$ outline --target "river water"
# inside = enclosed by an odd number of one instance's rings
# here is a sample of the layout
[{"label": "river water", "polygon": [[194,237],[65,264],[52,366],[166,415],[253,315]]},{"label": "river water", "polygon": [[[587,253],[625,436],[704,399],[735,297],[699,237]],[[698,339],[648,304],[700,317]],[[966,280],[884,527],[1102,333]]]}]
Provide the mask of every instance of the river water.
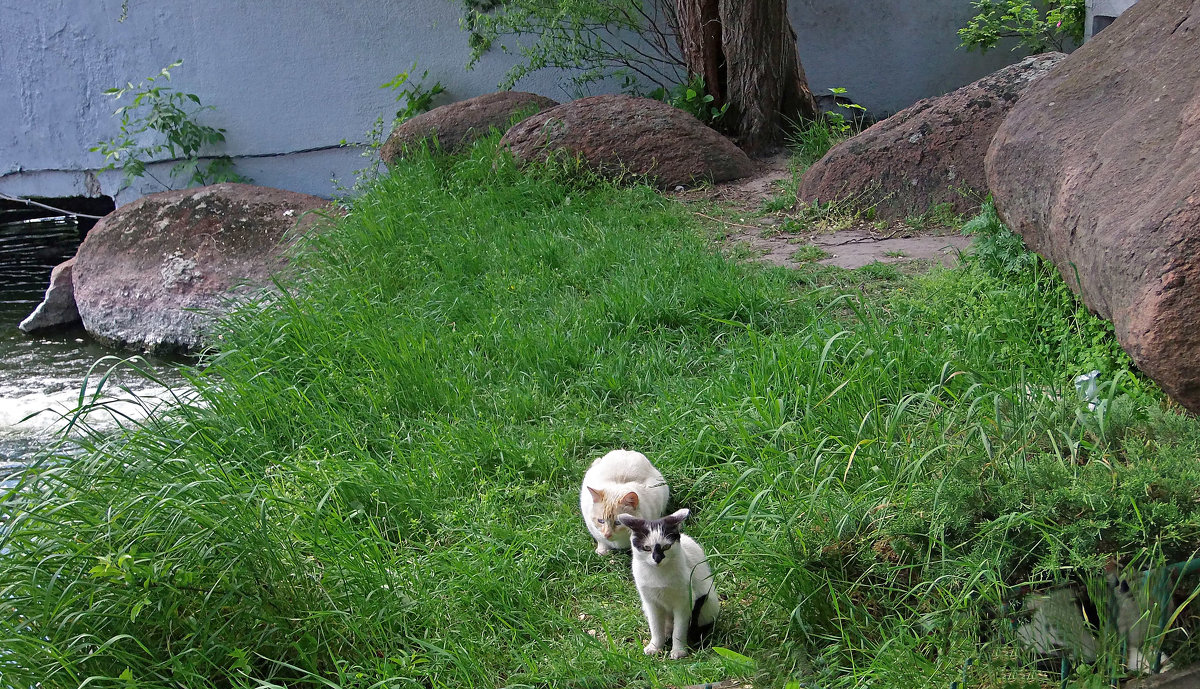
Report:
[{"label": "river water", "polygon": [[[30,458],[60,433],[65,415],[78,405],[80,391],[94,364],[101,362],[96,371],[107,370],[114,361],[105,357],[128,357],[130,353],[115,351],[92,341],[80,325],[27,336],[17,326],[42,300],[53,267],[74,254],[82,237],[81,229],[71,220],[51,220],[0,225],[0,495]],[[166,397],[165,388],[128,372],[114,377],[109,387],[116,397],[138,395],[150,399]],[[178,381],[165,362],[149,362],[161,374]],[[100,427],[113,421],[93,417],[89,420]],[[126,405],[126,412],[142,413],[138,405]],[[132,392],[120,391],[122,384]]]}]

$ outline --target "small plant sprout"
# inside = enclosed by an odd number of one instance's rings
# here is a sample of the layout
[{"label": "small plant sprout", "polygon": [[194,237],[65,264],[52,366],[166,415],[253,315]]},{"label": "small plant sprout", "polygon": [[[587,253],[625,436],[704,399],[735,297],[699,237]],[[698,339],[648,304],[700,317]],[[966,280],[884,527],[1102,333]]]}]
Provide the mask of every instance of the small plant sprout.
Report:
[{"label": "small plant sprout", "polygon": [[664,102],[674,107],[688,112],[707,125],[714,126],[722,119],[728,109],[727,103],[715,108],[713,104],[715,97],[706,91],[704,79],[701,75],[692,75],[688,82],[675,85],[669,91],[660,87],[650,93],[650,97]]},{"label": "small plant sprout", "polygon": [[391,80],[381,85],[380,89],[389,89],[394,92],[396,101],[404,105],[396,112],[393,127],[433,108],[434,98],[447,90],[439,80],[429,87],[423,85],[429,74],[428,70],[423,71],[418,79],[412,79],[412,75],[416,73],[417,63],[414,62],[409,70],[398,74]]}]

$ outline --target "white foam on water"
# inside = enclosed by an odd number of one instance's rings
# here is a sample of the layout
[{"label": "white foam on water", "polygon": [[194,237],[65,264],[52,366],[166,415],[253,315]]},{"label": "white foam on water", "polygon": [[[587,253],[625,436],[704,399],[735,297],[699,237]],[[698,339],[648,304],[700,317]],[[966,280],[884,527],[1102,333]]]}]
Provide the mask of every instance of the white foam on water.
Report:
[{"label": "white foam on water", "polygon": [[[0,434],[33,435],[44,436],[59,432],[73,419],[95,430],[110,430],[127,423],[144,420],[167,405],[176,404],[180,399],[191,396],[160,385],[147,382],[144,386],[134,388],[105,390],[96,396],[94,388],[84,394],[81,407],[79,390],[66,389],[55,392],[28,392],[24,394],[0,396]],[[80,415],[75,412],[81,408],[86,410]]]}]

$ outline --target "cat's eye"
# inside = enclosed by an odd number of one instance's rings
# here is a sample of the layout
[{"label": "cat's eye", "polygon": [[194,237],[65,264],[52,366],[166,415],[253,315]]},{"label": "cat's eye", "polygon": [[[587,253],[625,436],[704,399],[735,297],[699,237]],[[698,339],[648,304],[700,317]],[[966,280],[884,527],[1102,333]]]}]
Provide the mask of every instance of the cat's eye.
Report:
[{"label": "cat's eye", "polygon": [[640,549],[646,552],[650,552],[653,548],[650,546],[641,546]]},{"label": "cat's eye", "polygon": [[605,523],[605,519],[601,518],[597,518],[599,519],[596,519],[596,522],[600,524],[604,524]]}]

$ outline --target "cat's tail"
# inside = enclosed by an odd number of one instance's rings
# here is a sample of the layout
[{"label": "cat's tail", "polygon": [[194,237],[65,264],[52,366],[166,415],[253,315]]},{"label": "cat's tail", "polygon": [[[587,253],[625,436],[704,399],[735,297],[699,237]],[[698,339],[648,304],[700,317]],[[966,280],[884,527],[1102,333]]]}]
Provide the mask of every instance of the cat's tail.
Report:
[{"label": "cat's tail", "polygon": [[715,616],[708,620],[703,624],[699,624],[703,613],[703,609],[708,601],[709,593],[695,599],[691,613],[688,631],[688,645],[693,648],[699,648],[708,638],[711,634],[715,625]]}]

